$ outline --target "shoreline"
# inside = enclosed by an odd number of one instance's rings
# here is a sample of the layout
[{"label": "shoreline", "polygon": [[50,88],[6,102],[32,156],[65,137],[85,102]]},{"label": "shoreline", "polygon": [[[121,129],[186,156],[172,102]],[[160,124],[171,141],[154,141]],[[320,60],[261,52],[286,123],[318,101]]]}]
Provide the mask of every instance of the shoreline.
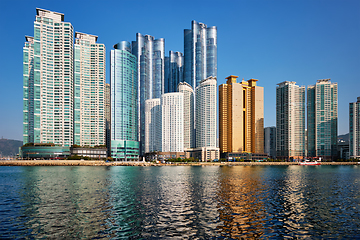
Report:
[{"label": "shoreline", "polygon": [[[4,160],[0,162],[0,166],[281,166],[300,165],[296,162],[209,162],[187,163],[176,163],[168,164],[162,163],[140,162],[108,162],[93,160]],[[321,165],[360,165],[360,162],[322,162]]]}]

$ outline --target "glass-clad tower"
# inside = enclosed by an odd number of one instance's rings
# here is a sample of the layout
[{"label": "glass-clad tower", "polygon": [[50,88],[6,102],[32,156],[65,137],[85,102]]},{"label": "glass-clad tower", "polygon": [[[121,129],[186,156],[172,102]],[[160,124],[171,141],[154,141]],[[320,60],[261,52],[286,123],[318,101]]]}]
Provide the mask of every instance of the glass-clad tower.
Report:
[{"label": "glass-clad tower", "polygon": [[184,58],[182,53],[180,52],[176,52],[170,51],[169,53],[169,57],[165,57],[165,72],[164,93],[175,92],[177,91],[178,84],[183,81],[183,66]]},{"label": "glass-clad tower", "polygon": [[105,104],[104,100],[105,74],[105,45],[97,43],[97,36],[83,33],[75,32],[74,57],[74,144],[82,146],[88,146],[105,145]]},{"label": "glass-clad tower", "polygon": [[139,151],[138,134],[138,96],[137,92],[138,88],[137,73],[137,60],[135,55],[131,54],[131,48],[130,43],[124,41],[114,45],[115,49],[111,50],[110,55],[111,63],[110,67],[111,91],[111,155],[114,159],[123,161],[138,160]]},{"label": "glass-clad tower", "polygon": [[308,157],[322,157],[328,160],[334,160],[337,156],[337,105],[337,83],[331,83],[330,79],[321,79],[314,85],[307,87],[307,120],[308,148]]},{"label": "glass-clad tower", "polygon": [[305,157],[305,87],[296,85],[296,82],[285,81],[277,85],[276,92],[276,154],[277,158],[289,160],[292,159],[301,159]]},{"label": "glass-clad tower", "polygon": [[138,119],[138,123],[139,127],[138,138],[140,142],[140,155],[144,154],[145,146],[145,100],[156,98],[160,98],[164,91],[164,64],[165,57],[164,53],[165,47],[165,40],[162,38],[156,39],[152,36],[148,35],[143,35],[137,32],[136,37],[136,41],[132,41],[132,54],[137,57],[137,70],[138,74],[137,78],[138,96],[138,110],[139,114]]},{"label": "glass-clad tower", "polygon": [[214,26],[208,28],[205,24],[192,21],[192,29],[184,29],[184,78],[185,82],[189,83],[194,89],[199,85],[202,80],[211,76],[213,77],[217,77],[217,28]]},{"label": "glass-clad tower", "polygon": [[53,143],[60,146],[68,147],[73,144],[73,34],[73,29],[72,24],[64,21],[64,14],[37,8],[37,15],[34,24],[34,37],[26,37],[26,41],[23,50],[23,91],[24,96],[23,113],[24,117],[23,134],[23,143]]},{"label": "glass-clad tower", "polygon": [[350,103],[349,106],[349,147],[350,157],[353,158],[360,158],[360,97],[358,97],[356,102]]}]

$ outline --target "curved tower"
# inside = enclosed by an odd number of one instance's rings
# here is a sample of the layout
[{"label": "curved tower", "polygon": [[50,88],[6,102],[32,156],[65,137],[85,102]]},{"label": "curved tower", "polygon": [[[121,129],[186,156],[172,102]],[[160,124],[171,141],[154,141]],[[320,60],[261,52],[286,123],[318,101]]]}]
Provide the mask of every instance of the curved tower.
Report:
[{"label": "curved tower", "polygon": [[111,65],[111,69],[110,73],[111,85],[111,156],[117,160],[125,161],[134,160],[138,160],[139,151],[138,132],[138,101],[137,60],[135,55],[131,54],[130,50],[131,48],[130,43],[124,41],[115,45],[113,50],[110,51]]}]

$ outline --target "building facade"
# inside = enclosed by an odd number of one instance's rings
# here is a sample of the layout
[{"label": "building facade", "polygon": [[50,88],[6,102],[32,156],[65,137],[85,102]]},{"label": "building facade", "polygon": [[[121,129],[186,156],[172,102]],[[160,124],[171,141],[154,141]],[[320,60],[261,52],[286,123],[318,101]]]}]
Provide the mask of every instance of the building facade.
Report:
[{"label": "building facade", "polygon": [[74,57],[74,144],[81,146],[94,146],[105,145],[106,141],[106,137],[105,100],[105,72],[106,66],[105,62],[106,58],[105,54],[106,52],[105,45],[97,43],[97,36],[83,33],[75,32]]},{"label": "building facade", "polygon": [[182,82],[178,84],[178,92],[180,92],[184,94],[184,106],[183,111],[184,115],[183,120],[184,118],[184,148],[186,149],[195,147],[194,132],[194,110],[193,112],[194,106],[194,93],[193,89],[189,84],[185,82]]},{"label": "building facade", "polygon": [[273,127],[268,127],[264,128],[264,153],[266,153],[270,158],[275,159],[276,159],[276,127],[272,126]]},{"label": "building facade", "polygon": [[161,111],[160,98],[156,98],[152,99],[149,99],[145,101],[145,153],[149,153],[161,151],[162,147],[162,124]]},{"label": "building facade", "polygon": [[132,54],[137,57],[137,67],[138,75],[137,77],[138,81],[137,85],[138,89],[138,110],[139,114],[138,119],[138,137],[140,144],[140,155],[144,155],[145,145],[145,100],[156,98],[160,98],[164,91],[164,64],[165,57],[164,53],[165,49],[165,40],[162,38],[156,39],[152,36],[148,35],[143,35],[137,32],[136,37],[136,41],[132,41]]},{"label": "building facade", "polygon": [[256,85],[257,79],[252,79],[238,83],[236,82],[237,76],[232,75],[227,78],[227,83],[219,86],[219,143],[221,153],[230,152],[234,152],[264,153],[264,92],[263,88]]},{"label": "building facade", "polygon": [[176,92],[174,93],[166,93],[161,96],[161,103],[162,133],[162,152],[184,152],[184,94],[180,92]]},{"label": "building facade", "polygon": [[183,82],[183,66],[184,58],[182,53],[180,52],[176,52],[170,51],[169,53],[169,57],[165,57],[165,71],[164,69],[165,76],[164,89],[164,93],[175,92],[177,92],[178,83]]},{"label": "building facade", "polygon": [[110,132],[111,126],[111,112],[110,95],[111,93],[110,88],[110,84],[106,83],[105,84],[105,119],[106,143],[108,153],[110,153],[111,135],[111,130]]},{"label": "building facade", "polygon": [[330,79],[321,79],[314,85],[307,87],[307,116],[308,146],[308,157],[321,157],[326,160],[334,160],[337,156],[337,114],[338,110],[337,95],[337,83],[331,83]]},{"label": "building facade", "polygon": [[191,85],[194,89],[199,86],[201,81],[211,76],[213,77],[217,77],[217,28],[214,26],[208,28],[205,24],[192,21],[192,29],[184,29],[184,81]]},{"label": "building facade", "polygon": [[349,106],[349,152],[350,158],[360,158],[360,97],[358,97],[356,102],[350,103]]},{"label": "building facade", "polygon": [[111,63],[110,67],[111,101],[111,157],[117,160],[124,161],[138,160],[139,153],[138,130],[138,93],[137,60],[135,55],[131,54],[131,47],[129,42],[121,42],[113,46],[115,49],[111,50],[110,55]]},{"label": "building facade", "polygon": [[284,81],[285,82],[279,83],[276,89],[276,154],[277,158],[286,160],[301,159],[305,157],[305,87],[296,86],[296,82]]},{"label": "building facade", "polygon": [[203,147],[216,147],[217,137],[217,108],[216,110],[217,102],[217,96],[216,91],[217,85],[217,81],[215,77],[209,77],[200,82],[200,85],[196,88],[195,92],[196,96],[196,133],[196,148]]},{"label": "building facade", "polygon": [[34,37],[26,37],[26,41],[23,50],[23,102],[23,143],[53,143],[58,146],[69,147],[73,144],[73,37],[73,28],[70,22],[64,22],[64,14],[37,8],[37,15],[34,24]]}]

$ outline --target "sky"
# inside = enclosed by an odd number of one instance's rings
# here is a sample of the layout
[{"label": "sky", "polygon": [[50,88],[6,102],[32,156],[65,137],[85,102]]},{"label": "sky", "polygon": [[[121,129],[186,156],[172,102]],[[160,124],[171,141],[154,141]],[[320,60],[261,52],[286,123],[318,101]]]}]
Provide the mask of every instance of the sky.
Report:
[{"label": "sky", "polygon": [[355,102],[360,94],[360,0],[267,0],[205,1],[189,0],[175,1],[171,0],[143,1],[97,1],[93,0],[85,1],[72,0],[52,1],[33,1],[1,0],[0,33],[0,137],[11,139],[22,140],[23,103],[22,98],[23,85],[22,80],[22,53],[26,35],[33,36],[36,7],[65,14],[65,22],[71,22],[75,31],[98,35],[98,43],[104,43],[107,49],[107,82],[109,82],[109,53],[115,43],[122,41],[134,41],[137,33],[148,34],[158,38],[164,38],[166,55],[170,50],[183,52],[183,29],[190,29],[192,19],[210,26],[218,26],[218,85],[225,83],[225,78],[231,75],[239,76],[240,80],[254,78],[260,80],[256,83],[264,88],[264,126],[276,126],[276,85],[284,81],[294,81],[301,86],[314,85],[318,79],[328,79],[338,83],[338,135],[348,133],[348,112],[350,102]]}]

